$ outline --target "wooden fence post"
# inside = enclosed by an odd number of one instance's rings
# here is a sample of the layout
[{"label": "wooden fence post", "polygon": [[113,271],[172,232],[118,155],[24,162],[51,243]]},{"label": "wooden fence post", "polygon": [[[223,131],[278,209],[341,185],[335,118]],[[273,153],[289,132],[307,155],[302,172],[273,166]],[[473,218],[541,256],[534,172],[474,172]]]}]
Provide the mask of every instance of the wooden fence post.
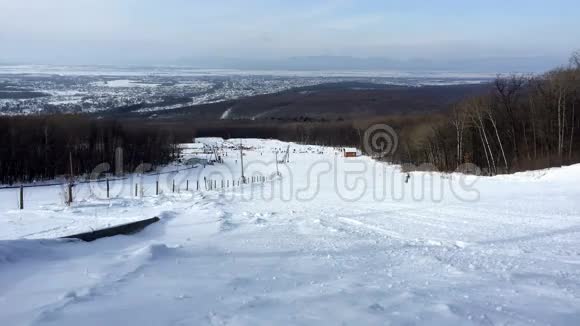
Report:
[{"label": "wooden fence post", "polygon": [[138,195],[138,185],[136,182],[135,187],[135,197],[139,196]]},{"label": "wooden fence post", "polygon": [[175,181],[173,178],[172,188],[172,192],[175,193]]},{"label": "wooden fence post", "polygon": [[106,182],[106,197],[109,198],[110,191],[110,187],[109,180],[107,177]]},{"label": "wooden fence post", "polygon": [[73,186],[72,182],[68,184],[68,204],[71,205],[73,201],[73,197],[72,190]]},{"label": "wooden fence post", "polygon": [[190,190],[189,189],[189,180],[186,180],[186,191]]},{"label": "wooden fence post", "polygon": [[23,194],[24,192],[24,188],[21,184],[19,194],[20,199],[19,206],[20,210],[23,210],[24,208],[24,198]]},{"label": "wooden fence post", "polygon": [[159,194],[159,182],[160,181],[156,180],[156,196],[160,195]]}]

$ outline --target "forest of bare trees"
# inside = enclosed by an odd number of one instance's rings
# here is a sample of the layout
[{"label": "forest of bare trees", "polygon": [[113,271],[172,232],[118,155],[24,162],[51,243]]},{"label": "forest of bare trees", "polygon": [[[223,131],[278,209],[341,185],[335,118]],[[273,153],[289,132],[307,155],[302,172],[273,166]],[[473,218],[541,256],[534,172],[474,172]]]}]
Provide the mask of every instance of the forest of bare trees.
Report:
[{"label": "forest of bare trees", "polygon": [[178,157],[174,139],[172,135],[157,128],[151,128],[139,125],[123,125],[116,121],[90,119],[86,117],[74,115],[57,115],[55,116],[27,117],[10,117],[0,119],[0,183],[7,184],[53,179],[65,175],[78,175],[89,174],[98,164],[107,163],[111,166],[111,173],[114,169],[115,159],[122,162],[121,168],[125,171],[132,171],[143,162],[155,165],[165,164]]},{"label": "forest of bare trees", "polygon": [[580,147],[578,143],[579,122],[577,108],[580,103],[580,53],[575,53],[570,60],[569,66],[552,70],[540,76],[525,76],[521,75],[499,76],[495,81],[489,94],[467,99],[454,106],[447,117],[423,127],[430,130],[422,135],[414,135],[403,143],[408,146],[399,159],[416,163],[426,162],[434,165],[441,170],[449,171],[464,163],[474,163],[491,174],[549,167],[578,162],[580,158]]}]

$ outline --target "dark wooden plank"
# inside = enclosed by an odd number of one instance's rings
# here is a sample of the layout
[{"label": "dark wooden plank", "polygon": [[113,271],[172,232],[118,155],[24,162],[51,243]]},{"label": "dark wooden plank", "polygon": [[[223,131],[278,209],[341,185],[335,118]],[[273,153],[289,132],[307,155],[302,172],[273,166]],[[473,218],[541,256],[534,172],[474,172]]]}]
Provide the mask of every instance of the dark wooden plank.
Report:
[{"label": "dark wooden plank", "polygon": [[161,220],[157,217],[152,218],[148,219],[107,228],[79,234],[62,237],[61,239],[77,239],[82,241],[89,242],[94,241],[98,239],[120,235],[127,235],[134,234],[144,229],[148,226]]}]

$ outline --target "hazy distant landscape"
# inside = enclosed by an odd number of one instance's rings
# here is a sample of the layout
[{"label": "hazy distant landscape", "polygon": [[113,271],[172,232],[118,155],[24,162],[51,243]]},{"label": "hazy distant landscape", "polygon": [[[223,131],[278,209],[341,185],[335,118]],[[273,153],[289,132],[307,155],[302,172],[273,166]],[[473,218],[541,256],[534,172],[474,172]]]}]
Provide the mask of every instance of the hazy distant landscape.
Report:
[{"label": "hazy distant landscape", "polygon": [[476,84],[491,80],[493,74],[480,74],[436,72],[410,73],[389,71],[272,71],[226,70],[222,69],[206,70],[178,67],[52,66],[0,66],[0,115],[20,115],[46,113],[90,113],[106,111],[125,110],[140,112],[150,112],[179,109],[202,104],[221,102],[240,98],[285,91],[290,89],[330,83],[351,82],[370,83],[380,85],[424,86],[441,85]]}]

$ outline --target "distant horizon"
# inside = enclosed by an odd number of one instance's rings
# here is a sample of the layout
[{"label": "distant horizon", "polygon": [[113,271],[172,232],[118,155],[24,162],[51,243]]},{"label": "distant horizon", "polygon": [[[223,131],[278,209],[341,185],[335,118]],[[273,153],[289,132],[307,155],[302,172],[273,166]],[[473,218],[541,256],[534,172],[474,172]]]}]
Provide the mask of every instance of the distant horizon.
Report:
[{"label": "distant horizon", "polygon": [[218,57],[184,58],[173,61],[142,63],[135,62],[117,63],[81,62],[48,62],[16,61],[0,60],[0,66],[39,66],[56,67],[60,66],[81,67],[158,68],[178,68],[203,70],[276,71],[352,71],[370,72],[374,71],[385,72],[389,71],[414,73],[423,72],[475,73],[485,74],[518,73],[542,73],[567,64],[567,58],[545,57],[540,56],[523,58],[509,57],[494,57],[450,60],[435,60],[416,58],[402,60],[382,57],[328,56],[315,55],[311,56],[300,56],[270,59],[249,59]]},{"label": "distant horizon", "polygon": [[580,10],[580,2],[573,0],[555,0],[548,3],[542,0],[495,0],[477,1],[443,0],[432,2],[413,0],[299,0],[293,1],[271,0],[218,0],[210,2],[199,0],[136,1],[132,0],[0,0],[0,43],[4,45],[0,55],[0,62],[13,63],[65,65],[192,65],[201,68],[270,69],[376,69],[482,71],[513,71],[540,72],[565,64],[569,55],[580,48],[580,21],[576,15]]}]

